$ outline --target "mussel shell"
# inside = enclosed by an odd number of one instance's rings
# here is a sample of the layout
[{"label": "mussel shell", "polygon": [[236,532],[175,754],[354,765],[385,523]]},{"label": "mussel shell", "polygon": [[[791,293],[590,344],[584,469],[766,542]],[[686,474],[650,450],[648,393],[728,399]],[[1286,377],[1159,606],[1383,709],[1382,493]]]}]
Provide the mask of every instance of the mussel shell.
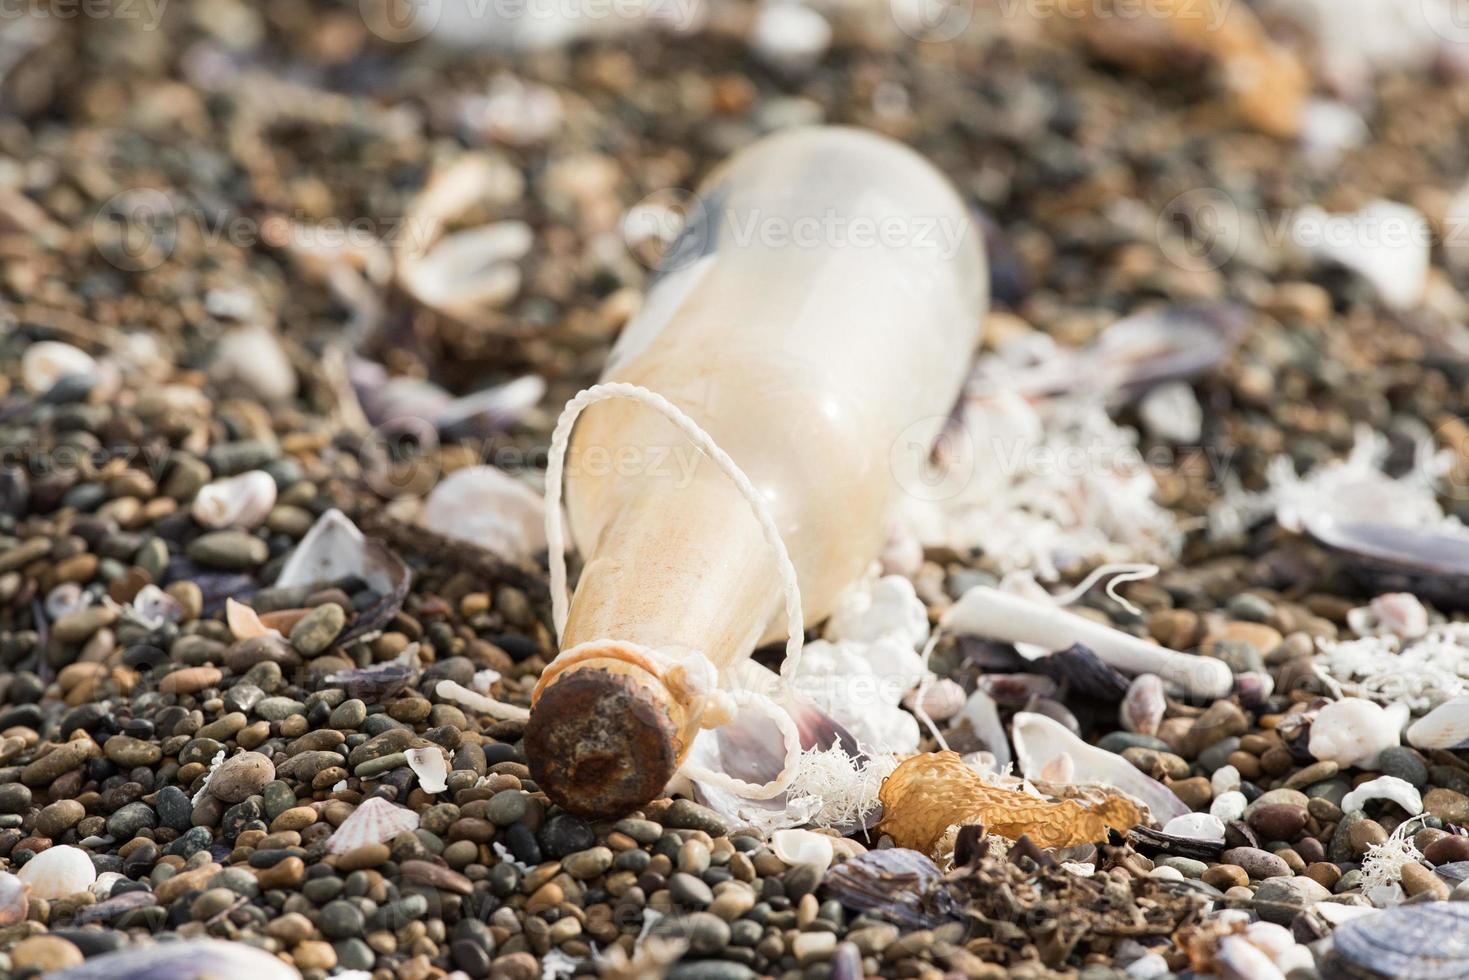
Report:
[{"label": "mussel shell", "polygon": [[1307,521],[1306,529],[1309,535],[1337,556],[1351,576],[1371,595],[1399,592],[1411,593],[1445,610],[1469,610],[1469,538],[1421,527],[1408,527],[1382,523],[1343,523],[1327,519]]},{"label": "mussel shell", "polygon": [[1415,978],[1419,980],[1447,980],[1469,976],[1469,903],[1440,902],[1399,906],[1374,915],[1344,923],[1333,932],[1332,949],[1326,960],[1323,976],[1340,976],[1370,978]]},{"label": "mussel shell", "polygon": [[958,918],[959,905],[943,880],[943,874],[933,861],[918,851],[902,848],[889,848],[868,852],[833,866],[824,877],[822,886],[825,894],[849,908],[875,915],[907,929],[928,929]]},{"label": "mussel shell", "polygon": [[1069,693],[1106,701],[1120,702],[1128,690],[1129,682],[1125,676],[1101,659],[1090,649],[1080,644],[1075,645],[1034,662],[1033,666],[1043,674],[1050,677]]},{"label": "mussel shell", "polygon": [[298,976],[296,971],[265,951],[245,944],[212,939],[160,943],[155,946],[126,948],[87,959],[83,964],[48,975],[56,980],[292,980]]}]

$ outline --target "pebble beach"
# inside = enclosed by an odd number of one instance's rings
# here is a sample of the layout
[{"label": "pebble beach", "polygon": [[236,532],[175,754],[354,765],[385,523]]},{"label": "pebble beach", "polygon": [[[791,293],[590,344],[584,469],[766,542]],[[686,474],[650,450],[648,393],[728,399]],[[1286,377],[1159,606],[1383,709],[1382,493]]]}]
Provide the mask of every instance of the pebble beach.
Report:
[{"label": "pebble beach", "polygon": [[[1443,29],[1428,0],[1386,28],[1314,2],[1202,3],[1215,26],[1199,34],[1173,2],[1127,17],[1108,4],[977,3],[921,13],[906,3],[707,3],[598,25],[561,24],[552,42],[404,19],[394,4],[176,1],[67,16],[48,8],[0,20],[0,976],[94,980],[664,977],[673,980],[1444,978],[1469,975],[1469,373],[1468,40]],[[613,820],[560,808],[535,781],[523,741],[536,682],[557,653],[541,502],[549,441],[562,404],[600,377],[611,344],[644,300],[679,210],[718,161],[769,132],[820,122],[860,126],[912,146],[952,180],[986,240],[991,300],[974,374],[953,420],[972,476],[938,501],[915,492],[860,600],[807,632],[815,672],[898,621],[904,688],[880,706],[850,704],[814,680],[817,703],[863,738],[913,734],[843,818],[823,819],[837,792],[785,824],[748,819],[686,786]],[[1104,636],[1100,645],[1034,650],[1019,626],[979,627],[976,597],[1007,590],[1040,620],[1066,611]],[[1186,656],[1152,672],[1118,669],[1107,636]],[[1152,565],[1106,586],[1090,573]]]}]

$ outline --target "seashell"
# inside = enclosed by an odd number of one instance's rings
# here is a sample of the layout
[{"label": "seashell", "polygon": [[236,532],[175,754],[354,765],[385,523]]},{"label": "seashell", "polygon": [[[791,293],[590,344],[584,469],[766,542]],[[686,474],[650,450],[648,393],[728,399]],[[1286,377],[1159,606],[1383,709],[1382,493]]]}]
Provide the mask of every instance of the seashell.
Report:
[{"label": "seashell", "polygon": [[126,617],[151,629],[157,629],[167,624],[180,622],[183,616],[183,609],[179,601],[156,585],[150,583],[142,588],[124,610]]},{"label": "seashell", "polygon": [[370,797],[363,801],[329,837],[327,843],[327,853],[340,855],[371,844],[387,843],[399,834],[416,830],[420,822],[419,815],[405,807],[396,805],[381,797]]},{"label": "seashell", "polygon": [[1285,975],[1274,963],[1269,955],[1244,937],[1231,935],[1221,940],[1215,958],[1222,980],[1285,980]]},{"label": "seashell", "polygon": [[789,866],[814,865],[824,872],[830,867],[834,854],[832,838],[827,835],[799,829],[784,829],[771,834],[771,846],[776,856]]},{"label": "seashell", "polygon": [[1034,665],[1037,670],[1051,677],[1066,690],[1087,697],[1116,702],[1123,698],[1129,686],[1125,676],[1099,658],[1093,651],[1078,643],[1036,661]]},{"label": "seashell", "polygon": [[513,561],[527,561],[546,549],[544,503],[542,497],[521,481],[494,466],[473,466],[457,470],[441,481],[428,496],[422,515],[422,524],[435,533],[468,543]]},{"label": "seashell", "polygon": [[[1425,293],[1430,263],[1430,241],[1427,218],[1415,209],[1406,205],[1381,199],[1372,201],[1354,213],[1329,215],[1317,206],[1309,206],[1297,212],[1291,233],[1292,239],[1315,257],[1347,268],[1359,274],[1371,284],[1385,303],[1397,310],[1405,310],[1417,305]],[[1396,234],[1382,234],[1384,228],[1398,229]]]},{"label": "seashell", "polygon": [[40,852],[30,859],[17,873],[18,878],[30,886],[31,897],[42,899],[60,899],[88,890],[97,879],[97,872],[89,855],[79,847],[68,845],[59,845]]},{"label": "seashell", "polygon": [[218,381],[236,381],[266,402],[287,402],[296,396],[299,382],[295,370],[275,333],[265,326],[247,325],[233,328],[223,336],[216,347],[210,366],[210,374]]},{"label": "seashell", "polygon": [[1074,714],[1061,702],[1047,698],[1035,697],[1024,707],[1025,711],[1042,714],[1061,724],[1074,734],[1080,735],[1081,730],[1080,725]]},{"label": "seashell", "polygon": [[1088,744],[1057,722],[1045,716],[1028,712],[1016,713],[1011,728],[1016,757],[1021,773],[1030,779],[1041,779],[1049,763],[1058,756],[1067,755],[1074,765],[1075,781],[1100,785],[1121,791],[1146,805],[1156,821],[1163,823],[1191,812],[1167,787],[1145,775],[1120,756]]},{"label": "seashell", "polygon": [[268,473],[261,470],[255,470],[213,481],[200,488],[191,505],[191,513],[195,521],[202,526],[215,529],[230,528],[254,529],[262,524],[276,503],[277,495],[276,480]]},{"label": "seashell", "polygon": [[210,939],[197,939],[146,946],[134,946],[90,957],[80,965],[48,975],[48,980],[300,980],[297,971],[266,951],[244,943]]},{"label": "seashell", "polygon": [[1429,626],[1427,609],[1415,595],[1400,592],[1381,595],[1373,599],[1367,606],[1354,608],[1347,613],[1347,621],[1350,628],[1360,636],[1395,636],[1405,639],[1414,639],[1425,635]]},{"label": "seashell", "polygon": [[441,750],[436,747],[431,746],[422,748],[406,750],[405,755],[409,766],[419,779],[420,786],[426,793],[440,793],[447,789],[448,768]]},{"label": "seashell", "polygon": [[928,857],[917,851],[904,848],[886,848],[859,855],[828,869],[822,883],[824,893],[848,908],[880,917],[907,929],[931,929],[958,917],[959,905],[944,879],[943,873]]},{"label": "seashell", "polygon": [[981,675],[976,681],[976,689],[984,692],[1000,705],[1012,708],[1021,708],[1034,697],[1054,697],[1059,689],[1055,681],[1048,676],[1037,674],[1005,673]]},{"label": "seashell", "polygon": [[926,685],[921,685],[904,696],[903,703],[910,710],[917,711],[919,693],[922,692],[921,710],[934,722],[942,722],[954,717],[965,707],[967,700],[963,687],[948,678],[939,678]]},{"label": "seashell", "polygon": [[977,689],[969,697],[957,720],[967,721],[972,731],[993,755],[997,769],[1002,770],[1009,765],[1012,759],[1010,744],[999,716],[997,702],[981,689]]},{"label": "seashell", "polygon": [[1366,588],[1376,593],[1397,592],[1411,593],[1446,611],[1465,611],[1469,606],[1469,533],[1442,526],[1415,526],[1359,520],[1343,521],[1323,515],[1303,522],[1304,529],[1317,541],[1340,558],[1345,569]]},{"label": "seashell", "polygon": [[76,582],[67,582],[56,586],[47,594],[44,605],[47,616],[53,622],[72,612],[79,611],[93,604],[93,595]]},{"label": "seashell", "polygon": [[842,942],[837,947],[830,961],[831,969],[828,980],[864,980],[866,975],[862,962],[862,955],[857,945],[851,942]]},{"label": "seashell", "polygon": [[77,926],[93,922],[106,922],[123,913],[134,909],[158,906],[158,900],[150,891],[136,890],[109,897],[92,905],[82,906],[75,915],[73,921]]},{"label": "seashell", "polygon": [[441,680],[434,689],[435,695],[441,699],[454,702],[471,710],[499,720],[520,721],[529,720],[529,709],[505,703],[477,693],[450,680]]},{"label": "seashell", "polygon": [[439,240],[424,255],[406,258],[399,266],[400,281],[407,292],[422,305],[470,323],[480,322],[510,301],[519,292],[522,278],[519,262],[528,254],[534,239],[531,228],[522,221],[503,221],[450,234]]},{"label": "seashell", "polygon": [[26,390],[37,396],[45,396],[61,379],[72,376],[95,376],[99,371],[98,362],[89,354],[71,345],[55,341],[43,341],[29,344],[21,358],[21,378]]},{"label": "seashell", "polygon": [[[1064,650],[1080,643],[1107,664],[1125,673],[1154,673],[1190,695],[1208,699],[1224,698],[1233,688],[1234,678],[1228,666],[1219,660],[1173,651],[1059,608],[1051,602],[1008,593],[988,586],[977,586],[966,591],[941,617],[940,626],[948,631],[1037,646],[1051,650]],[[1117,697],[1125,692],[1125,682]]]},{"label": "seashell", "polygon": [[365,609],[360,609],[354,622],[336,641],[340,644],[382,628],[400,609],[411,585],[411,570],[384,543],[366,537],[340,510],[333,508],[322,514],[287,559],[275,583],[277,588],[315,585],[353,577],[360,578],[380,598]]},{"label": "seashell", "polygon": [[1434,867],[1434,872],[1438,877],[1451,885],[1456,885],[1469,877],[1469,861],[1448,862]]},{"label": "seashell", "polygon": [[1424,806],[1420,793],[1412,784],[1398,777],[1384,775],[1360,785],[1345,795],[1340,805],[1342,813],[1349,813],[1363,809],[1368,801],[1374,799],[1386,799],[1395,803],[1411,816],[1416,816],[1424,811]]},{"label": "seashell", "polygon": [[1469,957],[1469,902],[1433,902],[1399,906],[1341,923],[1332,934],[1332,946],[1322,966],[1321,975],[1344,978],[1411,977],[1420,980],[1450,980],[1464,976],[1464,963]]},{"label": "seashell", "polygon": [[327,683],[345,686],[349,697],[378,701],[396,693],[417,680],[421,672],[418,659],[418,644],[414,643],[405,648],[402,653],[391,661],[364,668],[352,668],[334,673],[324,678]]},{"label": "seashell", "polygon": [[1153,674],[1139,674],[1130,684],[1119,708],[1119,720],[1125,729],[1141,734],[1156,735],[1167,706],[1162,679]]},{"label": "seashell", "polygon": [[241,641],[263,636],[282,637],[281,631],[263,625],[259,616],[252,607],[236,601],[232,598],[226,598],[226,621],[235,639]]},{"label": "seashell", "polygon": [[1357,919],[1378,914],[1379,910],[1373,907],[1365,906],[1353,906],[1345,905],[1335,901],[1325,900],[1313,904],[1311,911],[1331,926],[1336,926]]},{"label": "seashell", "polygon": [[1212,800],[1209,814],[1227,824],[1242,819],[1248,802],[1243,793],[1237,790],[1231,790],[1219,794]]},{"label": "seashell", "polygon": [[7,927],[25,921],[28,911],[30,886],[15,874],[0,871],[0,928]]},{"label": "seashell", "polygon": [[498,671],[486,668],[475,672],[472,676],[469,689],[477,693],[489,696],[493,685],[501,680],[502,676]]},{"label": "seashell", "polygon": [[1385,749],[1400,744],[1400,732],[1409,715],[1406,705],[1396,704],[1387,708],[1362,698],[1345,698],[1321,707],[1311,725],[1308,748],[1312,757],[1320,761],[1333,761],[1343,768],[1354,766],[1366,769],[1375,768],[1379,754]]},{"label": "seashell", "polygon": [[1469,744],[1469,695],[1461,695],[1443,703],[1407,728],[1406,737],[1411,746],[1421,749],[1455,749]]},{"label": "seashell", "polygon": [[1188,813],[1169,820],[1163,828],[1163,833],[1172,836],[1202,841],[1223,842],[1225,838],[1225,824],[1221,819],[1210,814],[1198,813]]},{"label": "seashell", "polygon": [[546,391],[546,382],[538,376],[527,375],[453,399],[440,410],[434,418],[435,425],[442,431],[496,432],[510,427],[520,420],[541,401]]}]

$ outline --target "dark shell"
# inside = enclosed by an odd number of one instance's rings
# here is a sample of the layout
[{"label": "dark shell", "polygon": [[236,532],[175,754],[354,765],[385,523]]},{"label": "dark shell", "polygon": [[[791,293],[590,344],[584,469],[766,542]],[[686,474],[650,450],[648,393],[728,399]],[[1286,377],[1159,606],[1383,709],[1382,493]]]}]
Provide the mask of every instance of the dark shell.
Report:
[{"label": "dark shell", "polygon": [[334,673],[323,679],[328,683],[343,686],[350,697],[371,701],[384,699],[397,693],[416,681],[422,671],[417,665],[394,660],[364,668],[352,668]]},{"label": "dark shell", "polygon": [[139,890],[124,893],[91,906],[85,906],[77,912],[73,920],[75,925],[84,925],[96,922],[106,922],[126,911],[158,905],[158,901],[152,892]]},{"label": "dark shell", "polygon": [[1452,886],[1469,878],[1469,861],[1461,861],[1443,864],[1434,868],[1435,874]]},{"label": "dark shell", "polygon": [[849,908],[879,916],[905,928],[926,930],[958,917],[958,904],[943,880],[943,873],[929,858],[917,851],[901,848],[890,848],[865,853],[833,867],[826,874],[822,886],[827,896]]},{"label": "dark shell", "polygon": [[1052,678],[1042,674],[1018,673],[986,673],[977,679],[976,688],[984,692],[1002,707],[1023,708],[1037,697],[1047,698],[1056,694],[1058,686]]},{"label": "dark shell", "polygon": [[1412,593],[1442,609],[1462,611],[1469,610],[1469,537],[1425,528],[1368,523],[1343,523],[1325,519],[1307,522],[1306,532],[1340,559],[1349,573],[1373,596],[1397,591]]},{"label": "dark shell", "polygon": [[1064,690],[1081,696],[1120,703],[1129,688],[1129,680],[1114,668],[1102,661],[1094,652],[1079,643],[1033,662],[1033,667],[1039,672],[1054,679]]},{"label": "dark shell", "polygon": [[1029,671],[1031,662],[1019,654],[1012,645],[968,636],[960,636],[956,639],[966,663],[971,664],[987,673],[1023,673]]},{"label": "dark shell", "polygon": [[1371,978],[1414,978],[1418,980],[1452,980],[1469,975],[1469,903],[1439,902],[1400,906],[1342,924],[1334,932],[1323,975]]}]

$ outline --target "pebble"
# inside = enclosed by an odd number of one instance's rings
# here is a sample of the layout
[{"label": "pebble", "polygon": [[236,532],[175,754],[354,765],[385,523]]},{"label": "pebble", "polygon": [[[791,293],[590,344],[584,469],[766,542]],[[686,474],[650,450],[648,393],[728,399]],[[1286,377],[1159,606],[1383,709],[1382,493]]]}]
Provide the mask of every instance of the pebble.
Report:
[{"label": "pebble", "polygon": [[1434,788],[1423,794],[1423,803],[1426,812],[1446,823],[1462,824],[1469,823],[1469,796],[1445,788]]},{"label": "pebble", "polygon": [[81,965],[84,961],[83,952],[74,944],[59,937],[47,935],[35,935],[21,940],[10,952],[10,964],[18,971],[33,970],[43,974],[62,970]]},{"label": "pebble", "polygon": [[233,530],[224,530],[204,534],[193,540],[187,547],[187,554],[190,559],[205,567],[227,570],[246,570],[262,564],[269,558],[269,550],[265,541],[243,531]]},{"label": "pebble", "polygon": [[325,651],[342,631],[346,621],[345,609],[334,603],[327,603],[317,607],[304,617],[291,629],[289,638],[292,645],[305,656],[313,657]]},{"label": "pebble", "polygon": [[1302,909],[1331,897],[1331,892],[1319,883],[1307,877],[1272,877],[1262,882],[1254,895],[1256,911],[1267,921],[1287,926]]},{"label": "pebble", "polygon": [[208,788],[211,795],[227,803],[238,803],[261,792],[265,785],[275,779],[276,769],[270,758],[258,752],[244,752],[225,759],[209,779]]},{"label": "pebble", "polygon": [[1304,828],[1309,817],[1305,806],[1281,803],[1254,807],[1247,821],[1265,840],[1280,841],[1290,840]]},{"label": "pebble", "polygon": [[1406,746],[1394,746],[1386,749],[1379,755],[1378,768],[1383,774],[1400,778],[1421,790],[1427,786],[1429,781],[1428,768],[1413,749]]},{"label": "pebble", "polygon": [[1291,876],[1291,870],[1283,859],[1267,851],[1251,847],[1237,847],[1225,850],[1221,856],[1224,862],[1240,867],[1253,879],[1265,879]]},{"label": "pebble", "polygon": [[662,821],[665,826],[684,829],[702,830],[714,838],[728,836],[731,828],[725,820],[713,811],[690,800],[682,799],[674,800],[664,813]]},{"label": "pebble", "polygon": [[1402,867],[1401,882],[1404,892],[1409,896],[1427,895],[1438,901],[1447,900],[1452,892],[1449,886],[1430,870],[1422,865],[1410,862]]},{"label": "pebble", "polygon": [[700,879],[692,875],[681,872],[673,875],[668,882],[669,892],[674,901],[683,906],[702,909],[711,905],[715,899],[709,886]]}]

